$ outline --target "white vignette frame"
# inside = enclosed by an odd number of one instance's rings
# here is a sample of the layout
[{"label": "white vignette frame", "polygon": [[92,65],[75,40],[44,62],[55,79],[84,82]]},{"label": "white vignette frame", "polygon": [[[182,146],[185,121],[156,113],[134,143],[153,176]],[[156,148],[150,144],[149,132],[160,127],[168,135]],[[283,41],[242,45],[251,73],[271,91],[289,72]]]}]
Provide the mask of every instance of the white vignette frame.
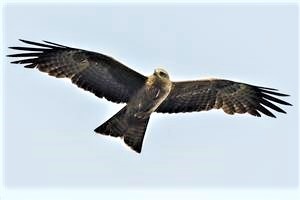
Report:
[{"label": "white vignette frame", "polygon": [[[176,187],[172,189],[152,189],[142,188],[136,189],[132,188],[124,189],[81,189],[77,188],[71,189],[62,189],[20,188],[7,188],[4,183],[4,112],[3,114],[4,106],[3,98],[4,90],[4,80],[3,73],[0,73],[0,79],[1,85],[0,89],[1,105],[0,120],[1,128],[0,141],[1,145],[0,152],[0,200],[22,200],[31,199],[29,200],[42,199],[46,200],[49,199],[61,199],[65,200],[70,199],[99,199],[99,197],[106,200],[111,199],[141,199],[145,200],[150,199],[203,199],[216,200],[220,199],[241,200],[239,199],[248,200],[252,199],[259,200],[296,200],[300,199],[300,192],[299,181],[300,177],[298,172],[298,186],[294,188],[285,188],[257,189],[251,188],[247,189],[209,188],[202,189],[194,188],[189,188],[181,189]],[[220,4],[237,3],[248,3],[263,4],[274,3],[278,4],[283,3],[292,3],[298,5],[298,34],[300,25],[299,21],[299,7],[300,3],[296,0],[292,1],[279,0],[275,1],[268,0],[262,1],[236,0],[232,1],[224,0],[195,0],[181,1],[167,0],[161,1],[157,0],[151,1],[147,0],[139,1],[130,1],[126,0],[120,1],[98,0],[100,1],[67,0],[61,1],[57,0],[51,1],[48,0],[43,2],[36,0],[31,1],[21,0],[7,0],[1,3],[1,10],[4,11],[6,3],[53,3],[57,4],[62,3],[106,3],[120,4],[147,3],[166,3],[170,4],[175,3],[195,3],[208,4],[216,3]],[[1,58],[2,67],[5,66],[4,51],[3,40],[4,42],[3,31],[3,12],[2,12],[0,24],[1,24],[2,33],[2,37],[0,37],[0,43],[2,44],[1,53]],[[298,148],[298,163],[300,160],[299,146]],[[299,55],[299,38],[298,40],[298,59]],[[298,78],[299,76],[299,62],[298,60]],[[298,145],[300,142],[300,137],[298,137]],[[299,78],[298,80],[298,87],[299,85]]]}]

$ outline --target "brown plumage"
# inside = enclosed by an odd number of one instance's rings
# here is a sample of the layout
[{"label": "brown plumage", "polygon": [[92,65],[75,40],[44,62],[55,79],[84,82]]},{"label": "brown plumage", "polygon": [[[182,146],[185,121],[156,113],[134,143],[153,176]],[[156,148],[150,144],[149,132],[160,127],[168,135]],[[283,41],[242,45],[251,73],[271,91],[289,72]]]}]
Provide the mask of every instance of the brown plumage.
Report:
[{"label": "brown plumage", "polygon": [[290,96],[288,95],[276,92],[276,89],[269,88],[250,85],[244,83],[240,83],[228,80],[214,79],[209,80],[188,81],[180,82],[173,82],[173,85],[170,94],[158,108],[155,112],[172,113],[185,112],[202,111],[206,111],[214,108],[218,109],[222,108],[225,113],[229,114],[240,113],[248,113],[252,115],[260,117],[261,115],[259,112],[271,117],[277,117],[267,108],[270,108],[278,112],[285,113],[286,112],[271,102],[271,101],[284,105],[292,105],[289,103],[272,96]]},{"label": "brown plumage", "polygon": [[95,130],[98,133],[123,138],[125,143],[137,152],[141,152],[144,135],[152,112],[171,113],[205,111],[212,109],[222,109],[226,114],[243,113],[247,113],[260,117],[262,113],[271,117],[275,117],[271,110],[283,113],[287,113],[272,102],[284,105],[291,105],[291,104],[278,98],[283,97],[288,95],[277,92],[276,89],[256,86],[227,80],[217,79],[210,79],[176,82],[171,82],[168,73],[162,69],[156,69],[152,75],[147,77],[127,67],[123,64],[108,56],[99,53],[73,48],[50,42],[39,43],[23,40],[20,41],[36,47],[10,47],[11,49],[25,51],[25,53],[7,55],[11,57],[24,58],[10,63],[17,64],[24,64],[26,68],[36,68],[58,78],[70,78],[73,83],[82,88],[93,93],[98,97],[103,97],[110,101],[117,103],[126,103],[125,107]]}]

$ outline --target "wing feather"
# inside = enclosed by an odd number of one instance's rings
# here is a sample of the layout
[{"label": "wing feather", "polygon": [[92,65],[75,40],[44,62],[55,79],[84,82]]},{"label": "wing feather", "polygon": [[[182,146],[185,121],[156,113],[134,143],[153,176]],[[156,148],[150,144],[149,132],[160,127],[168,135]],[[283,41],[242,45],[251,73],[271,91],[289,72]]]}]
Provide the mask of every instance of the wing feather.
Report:
[{"label": "wing feather", "polygon": [[103,54],[69,47],[51,42],[43,41],[46,43],[40,43],[24,40],[19,40],[29,45],[33,45],[35,47],[10,47],[11,49],[24,51],[26,52],[9,55],[7,57],[21,58],[18,60],[10,62],[16,64],[25,64],[25,68],[36,68],[43,72],[47,73],[52,76],[59,78],[70,78],[73,83],[80,87],[93,93],[99,97],[103,97],[111,101],[119,103],[122,102],[128,102],[131,96],[135,94],[139,88],[143,86],[146,79],[146,77],[127,67],[123,64],[112,58]]},{"label": "wing feather", "polygon": [[274,92],[277,89],[256,86],[227,80],[217,79],[211,79],[209,80],[188,81],[178,82],[174,82],[170,93],[163,103],[157,108],[156,112],[169,113],[188,112],[209,110],[214,108],[218,109],[222,108],[225,113],[229,114],[240,113],[248,113],[252,115],[260,117],[261,113],[271,117],[276,117],[269,109],[282,113],[286,113],[285,111],[273,103],[272,102],[284,105],[291,105],[291,104],[273,96],[285,97],[290,95]]}]

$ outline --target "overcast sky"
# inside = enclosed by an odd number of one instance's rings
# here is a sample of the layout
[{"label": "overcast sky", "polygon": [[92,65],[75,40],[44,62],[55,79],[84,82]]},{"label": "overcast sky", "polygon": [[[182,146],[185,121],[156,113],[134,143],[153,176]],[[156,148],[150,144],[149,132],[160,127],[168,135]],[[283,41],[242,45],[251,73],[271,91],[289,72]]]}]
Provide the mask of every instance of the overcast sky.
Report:
[{"label": "overcast sky", "polygon": [[[138,186],[142,188],[171,187],[237,187],[250,188],[293,187],[297,186],[298,168],[297,150],[298,146],[298,112],[297,23],[297,6],[249,6],[229,5],[225,6],[171,5],[75,5],[30,5],[10,5],[4,10],[5,24],[4,47],[22,45],[18,38],[37,41],[46,40],[69,46],[100,52],[111,56],[144,75],[150,75],[156,67],[163,67],[168,71],[171,79],[176,80],[197,79],[205,77],[225,78],[257,85],[276,88],[292,96],[283,99],[295,105],[291,107],[282,107],[288,114],[276,113],[277,119],[265,117],[258,118],[247,115],[226,115],[222,110],[185,114],[153,114],[148,125],[141,155],[130,150],[117,139],[95,134],[93,130],[117,112],[124,105],[117,105],[95,96],[78,88],[67,80],[53,78],[36,70],[25,69],[20,65],[6,64],[4,69],[5,163],[5,185],[12,187],[47,187],[125,188]],[[5,53],[15,53],[6,48]],[[12,60],[7,58],[5,64]]]}]

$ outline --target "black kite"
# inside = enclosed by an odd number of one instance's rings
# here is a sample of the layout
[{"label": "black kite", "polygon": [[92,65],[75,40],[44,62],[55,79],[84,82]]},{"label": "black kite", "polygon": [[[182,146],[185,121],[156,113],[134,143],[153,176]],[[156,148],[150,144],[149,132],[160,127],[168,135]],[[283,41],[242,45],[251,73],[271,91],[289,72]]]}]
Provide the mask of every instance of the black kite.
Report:
[{"label": "black kite", "polygon": [[20,41],[36,47],[10,47],[11,49],[25,51],[26,53],[7,55],[10,57],[22,57],[26,59],[10,62],[16,64],[25,64],[24,68],[37,68],[41,71],[58,78],[70,78],[73,83],[80,87],[93,93],[98,97],[103,97],[110,101],[117,103],[126,103],[126,105],[116,114],[96,129],[95,132],[106,135],[123,138],[125,143],[138,153],[141,152],[144,135],[150,116],[152,112],[169,113],[189,112],[198,111],[206,111],[214,108],[218,109],[222,108],[224,112],[228,114],[241,113],[248,113],[252,115],[260,117],[261,113],[271,117],[276,117],[269,109],[283,113],[287,113],[272,102],[284,105],[292,105],[273,96],[278,96],[282,97],[288,95],[276,92],[276,89],[256,86],[227,80],[217,79],[197,80],[177,82],[170,81],[168,73],[162,69],[155,69],[153,74],[147,77],[129,68],[111,57],[98,53],[65,46],[45,41],[43,44],[24,40]]}]

